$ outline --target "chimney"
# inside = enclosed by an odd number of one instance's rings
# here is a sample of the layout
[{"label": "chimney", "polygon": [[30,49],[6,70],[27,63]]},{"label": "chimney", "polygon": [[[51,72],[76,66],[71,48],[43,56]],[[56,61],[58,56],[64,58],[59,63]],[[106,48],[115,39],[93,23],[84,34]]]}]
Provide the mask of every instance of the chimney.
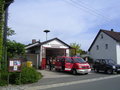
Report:
[{"label": "chimney", "polygon": [[112,32],[114,32],[114,29],[111,29]]},{"label": "chimney", "polygon": [[36,39],[32,39],[32,44],[36,43]]}]

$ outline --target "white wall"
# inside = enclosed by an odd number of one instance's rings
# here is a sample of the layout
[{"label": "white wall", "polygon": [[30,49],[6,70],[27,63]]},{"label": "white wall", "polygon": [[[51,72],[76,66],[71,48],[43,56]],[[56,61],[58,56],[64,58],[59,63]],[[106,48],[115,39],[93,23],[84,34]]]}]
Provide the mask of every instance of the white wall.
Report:
[{"label": "white wall", "polygon": [[[116,59],[116,41],[107,35],[105,33],[101,32],[96,40],[96,41],[90,51],[90,56],[94,59],[112,59],[116,61],[117,57]],[[98,45],[99,46],[99,50],[97,50],[96,46]],[[108,48],[107,50],[105,44],[108,44]],[[103,36],[103,38],[101,38],[101,33]]]},{"label": "white wall", "polygon": [[66,49],[66,56],[69,56],[69,47],[65,45],[57,40],[54,40],[45,44],[41,45],[40,52],[40,63],[42,60],[42,58],[45,58],[45,53],[46,55],[45,48],[57,48]]},{"label": "white wall", "polygon": [[117,63],[120,64],[120,43],[117,43],[116,47],[117,51]]},{"label": "white wall", "polygon": [[70,54],[70,50],[68,49],[66,49],[66,56],[68,56],[69,58]]},{"label": "white wall", "polygon": [[41,67],[42,57],[42,45],[40,48],[40,59],[39,64]]},{"label": "white wall", "polygon": [[43,45],[43,47],[54,48],[69,48],[67,46],[57,40],[53,40],[53,41],[47,43]]}]

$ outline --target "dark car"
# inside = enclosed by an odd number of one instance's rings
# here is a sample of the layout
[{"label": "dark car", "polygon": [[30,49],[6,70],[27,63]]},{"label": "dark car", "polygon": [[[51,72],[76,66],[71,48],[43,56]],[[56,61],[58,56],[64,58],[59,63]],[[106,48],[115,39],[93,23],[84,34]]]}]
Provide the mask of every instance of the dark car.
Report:
[{"label": "dark car", "polygon": [[99,59],[95,60],[95,61],[93,65],[93,68],[95,72],[104,71],[105,73],[112,74],[115,72],[119,73],[120,71],[120,65],[116,64],[112,59]]}]

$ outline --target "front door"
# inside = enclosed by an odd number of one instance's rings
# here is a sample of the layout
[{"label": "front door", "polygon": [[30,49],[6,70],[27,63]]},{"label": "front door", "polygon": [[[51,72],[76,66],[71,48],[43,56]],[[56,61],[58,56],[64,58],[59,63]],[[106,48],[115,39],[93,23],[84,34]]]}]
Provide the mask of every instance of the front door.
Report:
[{"label": "front door", "polygon": [[71,71],[71,70],[73,66],[72,59],[70,58],[65,58],[65,71]]}]

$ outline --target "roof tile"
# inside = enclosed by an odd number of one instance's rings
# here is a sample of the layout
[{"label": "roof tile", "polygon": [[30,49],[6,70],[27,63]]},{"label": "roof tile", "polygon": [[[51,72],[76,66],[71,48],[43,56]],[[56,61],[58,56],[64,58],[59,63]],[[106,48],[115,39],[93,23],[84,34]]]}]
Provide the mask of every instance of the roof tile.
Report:
[{"label": "roof tile", "polygon": [[119,42],[120,42],[120,32],[111,31],[103,30],[101,28],[101,31],[105,33],[115,40]]},{"label": "roof tile", "polygon": [[[96,40],[100,33],[101,32],[103,32],[118,42],[120,42],[120,32],[110,31],[102,29],[100,29],[100,30],[96,36],[94,40],[88,50],[89,51],[90,51]],[[112,30],[113,30],[113,29],[112,28]]]}]

